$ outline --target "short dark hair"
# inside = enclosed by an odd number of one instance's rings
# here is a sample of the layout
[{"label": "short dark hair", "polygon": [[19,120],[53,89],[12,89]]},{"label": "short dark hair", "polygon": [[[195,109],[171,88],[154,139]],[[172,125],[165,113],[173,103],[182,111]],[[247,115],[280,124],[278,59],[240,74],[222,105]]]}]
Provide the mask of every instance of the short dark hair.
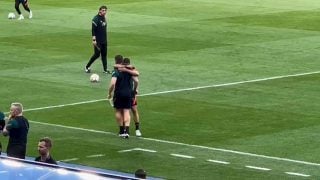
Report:
[{"label": "short dark hair", "polygon": [[99,11],[103,9],[107,9],[107,6],[103,5],[101,7],[100,5]]},{"label": "short dark hair", "polygon": [[130,59],[128,58],[124,58],[123,61],[124,66],[125,65],[129,65],[130,63]]},{"label": "short dark hair", "polygon": [[41,142],[45,142],[45,146],[50,149],[52,146],[52,141],[49,137],[46,137],[42,138],[38,141]]},{"label": "short dark hair", "polygon": [[121,55],[116,55],[115,58],[115,64],[122,64],[123,60],[123,56]]},{"label": "short dark hair", "polygon": [[135,171],[135,177],[138,178],[144,178],[145,179],[147,175],[146,171],[142,169],[139,169]]}]

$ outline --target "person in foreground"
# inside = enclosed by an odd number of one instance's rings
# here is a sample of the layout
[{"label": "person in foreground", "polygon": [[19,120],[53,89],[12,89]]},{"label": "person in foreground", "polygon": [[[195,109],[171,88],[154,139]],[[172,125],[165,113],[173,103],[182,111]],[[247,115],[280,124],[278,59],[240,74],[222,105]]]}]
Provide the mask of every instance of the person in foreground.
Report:
[{"label": "person in foreground", "polygon": [[25,159],[26,154],[27,140],[28,133],[29,129],[29,123],[27,119],[23,116],[23,107],[21,103],[12,103],[10,109],[10,114],[8,118],[8,122],[6,126],[4,127],[3,131],[3,135],[5,136],[9,136],[9,139],[7,149],[7,156],[16,158]]},{"label": "person in foreground", "polygon": [[142,169],[139,169],[135,171],[135,177],[141,179],[146,179],[147,175],[146,171]]},{"label": "person in foreground", "polygon": [[52,140],[48,137],[44,137],[39,140],[38,147],[38,151],[40,156],[36,157],[35,160],[36,161],[51,164],[57,164],[57,163],[52,157],[50,153],[50,151],[52,147]]}]

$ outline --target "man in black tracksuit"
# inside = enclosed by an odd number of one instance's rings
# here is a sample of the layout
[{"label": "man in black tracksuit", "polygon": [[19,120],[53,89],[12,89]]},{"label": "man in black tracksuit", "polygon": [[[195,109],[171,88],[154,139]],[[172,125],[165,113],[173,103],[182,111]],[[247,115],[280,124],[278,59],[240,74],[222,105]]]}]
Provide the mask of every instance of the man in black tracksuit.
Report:
[{"label": "man in black tracksuit", "polygon": [[101,58],[103,66],[103,72],[109,74],[111,73],[107,68],[107,22],[105,16],[107,12],[107,7],[105,6],[101,6],[97,15],[93,17],[92,22],[92,43],[94,47],[94,53],[85,67],[85,71],[86,73],[90,73],[90,67],[95,60],[99,58],[99,57],[101,53]]}]

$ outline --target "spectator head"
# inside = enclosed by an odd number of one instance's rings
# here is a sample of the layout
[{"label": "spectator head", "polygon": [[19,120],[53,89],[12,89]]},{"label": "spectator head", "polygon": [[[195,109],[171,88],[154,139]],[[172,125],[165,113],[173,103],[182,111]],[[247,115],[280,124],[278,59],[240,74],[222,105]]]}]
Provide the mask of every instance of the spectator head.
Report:
[{"label": "spectator head", "polygon": [[22,115],[23,109],[23,107],[21,103],[16,102],[11,104],[10,111],[11,117],[13,117],[17,116]]},{"label": "spectator head", "polygon": [[135,171],[135,177],[141,179],[146,179],[147,175],[146,171],[142,169],[139,169]]},{"label": "spectator head", "polygon": [[50,151],[50,150],[52,147],[52,142],[50,138],[48,137],[43,137],[45,138],[41,138],[39,141],[38,146],[38,151],[40,155],[47,155]]}]

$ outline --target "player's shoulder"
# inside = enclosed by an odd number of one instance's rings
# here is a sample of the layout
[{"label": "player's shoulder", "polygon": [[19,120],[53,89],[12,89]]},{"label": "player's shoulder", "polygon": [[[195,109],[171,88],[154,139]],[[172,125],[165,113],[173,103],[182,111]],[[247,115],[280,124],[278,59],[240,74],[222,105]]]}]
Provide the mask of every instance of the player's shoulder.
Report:
[{"label": "player's shoulder", "polygon": [[92,21],[96,21],[95,22],[99,20],[99,16],[97,15],[95,15],[92,19]]},{"label": "player's shoulder", "polygon": [[12,119],[8,121],[8,126],[11,127],[7,129],[18,128],[19,126],[18,121],[15,117],[15,119]]},{"label": "player's shoulder", "polygon": [[114,69],[111,74],[112,77],[116,77],[120,74],[119,73],[118,69]]}]

